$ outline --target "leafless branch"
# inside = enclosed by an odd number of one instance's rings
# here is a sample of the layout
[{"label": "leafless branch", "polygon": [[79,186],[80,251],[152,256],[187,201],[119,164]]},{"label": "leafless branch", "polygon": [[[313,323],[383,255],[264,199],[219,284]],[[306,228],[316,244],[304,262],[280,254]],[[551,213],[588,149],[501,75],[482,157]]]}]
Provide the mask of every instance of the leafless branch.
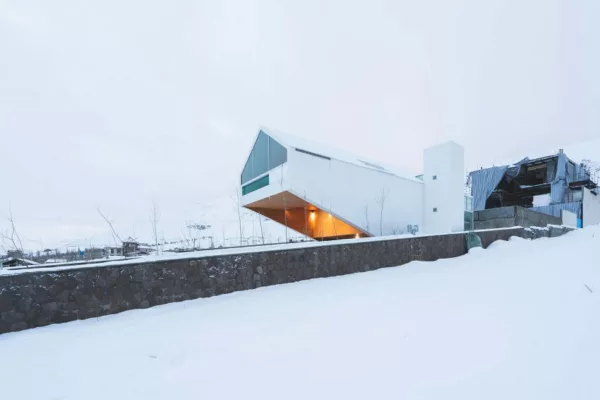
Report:
[{"label": "leafless branch", "polygon": [[[305,203],[304,207],[304,236],[308,237],[308,218],[307,207]],[[306,192],[304,192],[304,200],[306,204],[307,203]]]},{"label": "leafless branch", "polygon": [[151,212],[151,221],[153,234],[156,248],[156,253],[158,256],[159,252],[158,233],[157,227],[160,216],[160,212],[157,207],[156,202],[153,202],[153,206]]},{"label": "leafless branch", "polygon": [[192,241],[194,250],[197,248],[196,243],[198,240],[198,247],[201,247],[200,240],[204,237],[201,237],[200,233],[212,227],[209,225],[196,223],[194,222],[186,221],[186,225],[188,232],[189,236]]},{"label": "leafless branch", "polygon": [[[17,230],[12,211],[11,207],[9,205],[9,217],[8,219],[10,227],[5,233],[0,232],[0,236],[4,241],[8,242],[10,247],[12,251],[17,251],[23,253],[23,247],[22,242]],[[1,246],[8,252],[5,246]]]},{"label": "leafless branch", "polygon": [[243,232],[242,215],[241,202],[239,190],[236,189],[236,193],[235,197],[232,197],[232,201],[233,201],[236,207],[236,211],[238,216],[239,226],[239,245],[242,246]]},{"label": "leafless branch", "polygon": [[112,223],[102,212],[99,208],[97,210],[101,216],[109,226],[111,230],[113,237],[113,238],[117,244],[117,239],[122,245],[123,241],[122,240],[114,228]]},{"label": "leafless branch", "polygon": [[[184,238],[185,236],[187,243],[188,241],[188,248],[192,250],[195,250],[196,246],[196,238],[194,235],[193,226],[191,222],[186,220],[185,223],[187,231],[187,237],[184,232]],[[191,247],[190,245],[191,242]]]},{"label": "leafless branch", "polygon": [[382,188],[380,195],[376,198],[376,202],[380,207],[380,235],[383,236],[383,214],[386,200],[389,194],[389,190]]},{"label": "leafless branch", "polygon": [[[187,236],[184,230],[182,229],[181,228],[181,233],[183,238],[182,242],[185,243],[186,248],[190,249],[191,238]],[[189,227],[188,230],[189,232]]]},{"label": "leafless branch", "polygon": [[284,210],[285,235],[285,241],[287,244],[288,240],[288,228],[287,213],[287,209],[286,198],[284,188],[284,177],[283,164],[281,167],[281,177],[280,182],[282,194]]},{"label": "leafless branch", "polygon": [[257,213],[259,224],[261,235],[261,240],[262,244],[265,244],[265,239],[263,227],[262,216],[260,213]]},{"label": "leafless branch", "polygon": [[334,234],[336,238],[338,236],[337,232],[336,223],[336,218],[333,216],[332,211],[333,213],[333,209],[331,205],[330,203],[330,214],[329,214],[332,221],[333,228],[334,230]]}]

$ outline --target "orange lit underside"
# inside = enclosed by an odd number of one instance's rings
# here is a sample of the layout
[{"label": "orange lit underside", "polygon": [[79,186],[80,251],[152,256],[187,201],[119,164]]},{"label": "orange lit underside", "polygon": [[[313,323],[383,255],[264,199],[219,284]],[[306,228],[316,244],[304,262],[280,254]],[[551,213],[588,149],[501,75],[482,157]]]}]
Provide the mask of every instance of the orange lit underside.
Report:
[{"label": "orange lit underside", "polygon": [[369,235],[353,226],[320,209],[312,204],[288,192],[283,192],[273,196],[247,205],[246,208],[250,209],[258,213],[309,237],[318,240],[324,240],[359,237],[365,237]]}]

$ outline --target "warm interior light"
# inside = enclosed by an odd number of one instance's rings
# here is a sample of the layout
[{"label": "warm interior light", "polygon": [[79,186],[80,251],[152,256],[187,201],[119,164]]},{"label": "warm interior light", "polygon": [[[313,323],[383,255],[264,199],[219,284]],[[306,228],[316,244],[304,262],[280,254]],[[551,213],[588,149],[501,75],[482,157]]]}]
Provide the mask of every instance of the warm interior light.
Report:
[{"label": "warm interior light", "polygon": [[360,234],[358,233],[356,233],[355,238],[358,239],[360,238]]},{"label": "warm interior light", "polygon": [[310,220],[313,221],[315,220],[316,216],[316,214],[314,210],[312,210],[310,216]]}]

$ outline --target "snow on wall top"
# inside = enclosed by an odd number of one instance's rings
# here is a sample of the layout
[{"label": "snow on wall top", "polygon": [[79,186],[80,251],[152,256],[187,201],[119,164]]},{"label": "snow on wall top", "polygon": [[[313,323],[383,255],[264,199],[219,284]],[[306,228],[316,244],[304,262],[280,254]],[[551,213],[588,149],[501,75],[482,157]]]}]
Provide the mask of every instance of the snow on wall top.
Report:
[{"label": "snow on wall top", "polygon": [[[300,249],[322,247],[337,245],[366,243],[383,241],[397,239],[406,239],[418,237],[435,236],[447,234],[461,234],[461,232],[455,232],[451,233],[438,233],[426,234],[422,233],[379,236],[365,238],[351,239],[345,239],[333,241],[310,241],[304,242],[271,244],[265,245],[209,249],[179,253],[164,253],[161,255],[152,255],[130,258],[124,258],[99,263],[69,264],[53,265],[51,264],[47,265],[41,264],[34,268],[8,269],[0,269],[0,276],[5,275],[14,275],[41,272],[51,272],[65,270],[115,266],[167,261],[176,260],[199,259],[203,258],[233,255],[242,255],[262,252],[285,251]],[[514,229],[519,229],[519,226],[507,228],[496,228],[475,230],[474,232],[498,231]]]},{"label": "snow on wall top", "polygon": [[357,156],[339,149],[331,147],[302,138],[287,134],[265,127],[259,129],[270,136],[284,146],[289,150],[294,149],[298,149],[303,150],[363,168],[385,173],[396,176],[400,178],[423,184],[424,182],[407,173],[400,172],[394,168],[388,166],[371,160],[367,158]]}]

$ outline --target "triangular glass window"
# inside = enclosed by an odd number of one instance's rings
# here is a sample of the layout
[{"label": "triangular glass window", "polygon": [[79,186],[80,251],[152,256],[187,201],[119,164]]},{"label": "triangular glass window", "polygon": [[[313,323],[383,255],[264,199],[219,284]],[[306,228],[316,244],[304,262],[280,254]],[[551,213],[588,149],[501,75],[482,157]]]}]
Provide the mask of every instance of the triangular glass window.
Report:
[{"label": "triangular glass window", "polygon": [[287,149],[270,137],[269,138],[269,169],[272,169],[280,165],[281,165],[287,161]]},{"label": "triangular glass window", "polygon": [[253,149],[254,165],[253,163],[254,174],[254,178],[265,173],[269,170],[269,157],[268,153],[269,149],[269,137],[262,132],[260,132],[257,139]]},{"label": "triangular glass window", "polygon": [[286,148],[263,132],[261,131],[259,134],[242,173],[241,179],[241,183],[244,184],[274,168],[281,165],[287,161],[287,152]]}]

